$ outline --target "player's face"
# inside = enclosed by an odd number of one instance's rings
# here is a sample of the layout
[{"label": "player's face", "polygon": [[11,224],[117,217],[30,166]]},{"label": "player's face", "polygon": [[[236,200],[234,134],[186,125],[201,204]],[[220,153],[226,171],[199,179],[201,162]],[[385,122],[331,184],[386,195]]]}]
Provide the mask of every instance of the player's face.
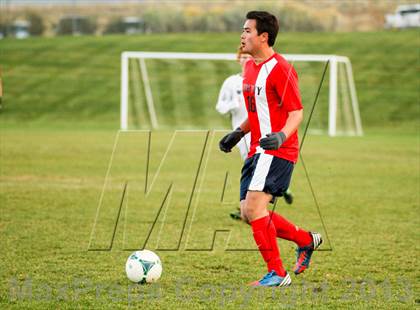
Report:
[{"label": "player's face", "polygon": [[256,27],[256,20],[251,19],[247,19],[243,27],[243,31],[241,37],[241,44],[242,50],[244,53],[248,53],[252,55],[255,55],[256,51],[260,50],[261,44],[261,37],[262,33],[259,37]]}]

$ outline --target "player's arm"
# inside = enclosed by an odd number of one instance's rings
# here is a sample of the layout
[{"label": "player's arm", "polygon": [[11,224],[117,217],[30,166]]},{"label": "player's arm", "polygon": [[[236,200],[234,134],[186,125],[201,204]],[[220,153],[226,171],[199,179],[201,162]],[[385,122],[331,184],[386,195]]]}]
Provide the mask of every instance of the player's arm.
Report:
[{"label": "player's arm", "polygon": [[234,91],[228,77],[224,82],[220,90],[216,107],[216,110],[221,114],[225,114],[237,107],[234,98]]},{"label": "player's arm", "polygon": [[288,117],[285,125],[281,130],[285,135],[286,139],[288,138],[297,130],[303,119],[303,108],[299,110],[291,111],[288,113]]},{"label": "player's arm", "polygon": [[240,125],[240,126],[233,131],[226,135],[220,140],[219,145],[220,150],[227,153],[227,152],[231,152],[231,149],[241,140],[244,135],[250,131],[249,123],[248,118]]},{"label": "player's arm", "polygon": [[[266,150],[277,150],[298,128],[303,118],[303,112],[298,85],[298,80],[297,75],[293,68],[290,68],[287,72],[283,70],[277,70],[277,78],[275,82],[274,87],[282,101],[284,107],[288,113],[288,117],[284,126],[280,131],[267,134],[264,138],[260,139],[260,146]],[[285,83],[281,83],[281,81],[288,81]]]},{"label": "player's arm", "polygon": [[249,132],[250,132],[250,127],[248,118],[245,118],[247,119],[243,122],[241,124],[239,127],[245,135],[246,134]]}]

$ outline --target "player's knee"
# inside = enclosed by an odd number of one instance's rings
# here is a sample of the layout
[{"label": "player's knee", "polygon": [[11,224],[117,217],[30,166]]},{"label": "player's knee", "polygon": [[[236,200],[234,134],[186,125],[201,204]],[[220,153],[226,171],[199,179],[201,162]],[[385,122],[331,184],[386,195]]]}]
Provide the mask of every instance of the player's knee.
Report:
[{"label": "player's knee", "polygon": [[270,196],[264,193],[260,192],[248,192],[246,199],[245,208],[245,213],[249,221],[251,221],[256,218],[258,218],[262,216],[266,213],[267,213],[267,205],[269,201]]},{"label": "player's knee", "polygon": [[252,219],[259,215],[259,210],[258,205],[250,203],[246,205],[245,210],[246,217],[249,219]]},{"label": "player's knee", "polygon": [[261,200],[259,196],[254,193],[248,193],[245,203],[245,209],[247,212],[251,212],[251,213],[258,209],[261,204]]}]

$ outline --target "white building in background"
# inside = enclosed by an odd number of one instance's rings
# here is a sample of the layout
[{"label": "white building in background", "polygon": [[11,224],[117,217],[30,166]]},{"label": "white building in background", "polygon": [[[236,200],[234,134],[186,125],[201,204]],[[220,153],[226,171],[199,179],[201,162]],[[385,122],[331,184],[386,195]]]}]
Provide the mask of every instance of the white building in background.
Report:
[{"label": "white building in background", "polygon": [[132,16],[128,16],[130,17],[125,17],[122,19],[122,23],[124,28],[124,33],[127,34],[136,34],[144,32],[144,23],[142,19],[138,17]]},{"label": "white building in background", "polygon": [[385,17],[385,28],[397,28],[401,29],[405,28],[420,27],[420,4],[413,4],[409,5],[402,5],[398,6],[394,14],[387,14]]},{"label": "white building in background", "polygon": [[18,20],[14,21],[11,27],[11,29],[12,35],[18,39],[24,39],[29,37],[30,35],[29,29],[30,27],[30,22],[29,22],[25,20]]}]

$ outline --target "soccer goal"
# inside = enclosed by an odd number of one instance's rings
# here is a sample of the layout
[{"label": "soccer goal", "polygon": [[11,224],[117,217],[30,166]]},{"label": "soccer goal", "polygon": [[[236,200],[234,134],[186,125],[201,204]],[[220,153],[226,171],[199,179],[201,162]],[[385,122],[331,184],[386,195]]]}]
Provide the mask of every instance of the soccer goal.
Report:
[{"label": "soccer goal", "polygon": [[[165,128],[189,129],[196,128],[227,128],[228,122],[214,110],[219,90],[225,78],[233,74],[237,74],[242,70],[237,63],[235,54],[209,53],[138,52],[132,52],[128,51],[121,54],[121,113],[120,126],[121,130],[148,128],[152,129]],[[303,104],[308,112],[314,102],[324,69],[327,62],[329,73],[320,91],[318,101],[310,125],[308,132],[326,134],[331,136],[342,135],[363,135],[363,133],[351,63],[347,57],[334,55],[311,55],[283,54],[285,58],[293,64],[299,76],[299,84]]]}]

